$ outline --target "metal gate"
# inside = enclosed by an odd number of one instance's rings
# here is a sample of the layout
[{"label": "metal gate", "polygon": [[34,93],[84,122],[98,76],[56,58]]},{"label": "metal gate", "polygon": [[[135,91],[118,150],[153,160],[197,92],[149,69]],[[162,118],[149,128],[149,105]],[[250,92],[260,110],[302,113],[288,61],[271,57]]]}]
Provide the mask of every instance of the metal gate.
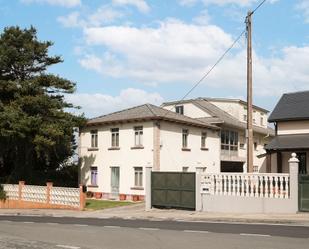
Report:
[{"label": "metal gate", "polygon": [[175,172],[152,172],[151,179],[151,200],[152,206],[157,207],[178,208],[191,209],[195,209],[195,173]]},{"label": "metal gate", "polygon": [[299,180],[299,211],[309,212],[309,175],[300,175]]}]

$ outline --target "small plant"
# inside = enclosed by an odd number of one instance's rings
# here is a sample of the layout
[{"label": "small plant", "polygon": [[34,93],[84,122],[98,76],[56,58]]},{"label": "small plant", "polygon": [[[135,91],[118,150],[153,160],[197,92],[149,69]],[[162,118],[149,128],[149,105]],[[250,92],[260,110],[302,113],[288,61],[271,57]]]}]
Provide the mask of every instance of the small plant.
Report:
[{"label": "small plant", "polygon": [[4,190],[2,185],[0,185],[0,201],[5,201],[6,199],[6,192]]}]

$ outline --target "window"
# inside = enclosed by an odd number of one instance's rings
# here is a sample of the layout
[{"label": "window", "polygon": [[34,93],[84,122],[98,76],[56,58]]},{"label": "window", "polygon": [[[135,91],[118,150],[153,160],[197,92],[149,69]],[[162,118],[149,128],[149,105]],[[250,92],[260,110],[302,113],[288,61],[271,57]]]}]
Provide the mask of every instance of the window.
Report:
[{"label": "window", "polygon": [[253,118],[253,124],[256,124],[256,120],[257,119]]},{"label": "window", "polygon": [[226,130],[222,130],[221,133],[221,149],[223,150],[238,151],[238,132]]},{"label": "window", "polygon": [[189,171],[189,167],[182,167],[182,171],[184,172],[188,172]]},{"label": "window", "polygon": [[247,115],[243,115],[243,121],[247,121]]},{"label": "window", "polygon": [[253,166],[253,172],[256,172],[254,173],[259,172],[259,167],[257,166]]},{"label": "window", "polygon": [[257,150],[257,142],[254,142],[254,149]]},{"label": "window", "polygon": [[139,127],[134,127],[134,145],[137,146],[142,146],[143,144],[143,127],[141,126],[137,126]]},{"label": "window", "polygon": [[264,120],[262,116],[260,119],[260,125],[263,126],[264,124]]},{"label": "window", "polygon": [[111,143],[112,147],[119,147],[119,128],[112,128],[111,131]]},{"label": "window", "polygon": [[143,168],[141,167],[134,167],[134,183],[135,187],[142,187],[143,185]]},{"label": "window", "polygon": [[175,110],[176,108],[176,113],[182,114],[183,116],[184,112],[184,106],[176,106]]},{"label": "window", "polygon": [[187,148],[188,146],[188,131],[187,129],[183,129],[182,132],[182,148]]},{"label": "window", "polygon": [[98,170],[97,167],[91,167],[91,185],[93,186],[97,186],[98,182],[97,181]]},{"label": "window", "polygon": [[93,148],[97,148],[98,146],[98,131],[96,130],[91,130],[91,147]]},{"label": "window", "polygon": [[245,144],[244,143],[240,143],[240,149],[244,149],[245,148]]},{"label": "window", "polygon": [[201,148],[206,148],[206,144],[207,134],[206,132],[202,132],[201,135]]}]

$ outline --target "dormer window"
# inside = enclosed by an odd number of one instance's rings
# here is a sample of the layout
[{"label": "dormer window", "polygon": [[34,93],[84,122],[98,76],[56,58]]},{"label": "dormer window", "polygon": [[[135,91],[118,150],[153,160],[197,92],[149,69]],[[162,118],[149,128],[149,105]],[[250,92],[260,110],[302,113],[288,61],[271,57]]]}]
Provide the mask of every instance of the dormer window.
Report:
[{"label": "dormer window", "polygon": [[180,106],[176,106],[176,107],[175,110],[176,108],[176,113],[183,115],[184,113],[184,106],[182,105]]}]

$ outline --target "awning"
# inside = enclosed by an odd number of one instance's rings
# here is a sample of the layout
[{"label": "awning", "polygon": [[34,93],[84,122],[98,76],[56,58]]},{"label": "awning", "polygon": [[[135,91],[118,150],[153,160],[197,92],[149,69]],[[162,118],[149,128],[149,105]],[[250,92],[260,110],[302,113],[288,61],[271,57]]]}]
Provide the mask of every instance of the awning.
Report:
[{"label": "awning", "polygon": [[279,135],[272,139],[270,143],[265,146],[266,151],[267,150],[294,150],[309,149],[309,134],[295,134],[291,135]]}]

